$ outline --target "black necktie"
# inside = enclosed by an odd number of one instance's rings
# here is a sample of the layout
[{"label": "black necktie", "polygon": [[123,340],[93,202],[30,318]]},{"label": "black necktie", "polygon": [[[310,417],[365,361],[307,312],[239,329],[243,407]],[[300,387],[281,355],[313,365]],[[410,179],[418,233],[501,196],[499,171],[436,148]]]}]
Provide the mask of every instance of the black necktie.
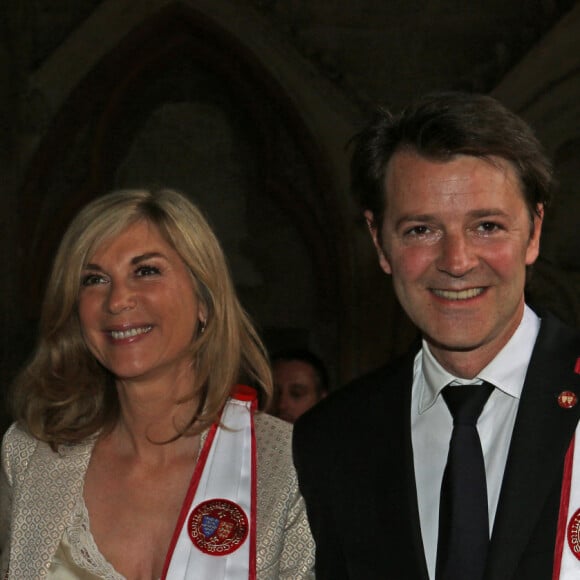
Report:
[{"label": "black necktie", "polygon": [[489,524],[485,468],[482,449],[476,426],[478,418],[493,388],[492,384],[448,386],[441,393],[453,417],[453,427],[447,463],[445,468],[441,490],[436,572],[436,580],[481,580],[483,576],[489,542]]}]

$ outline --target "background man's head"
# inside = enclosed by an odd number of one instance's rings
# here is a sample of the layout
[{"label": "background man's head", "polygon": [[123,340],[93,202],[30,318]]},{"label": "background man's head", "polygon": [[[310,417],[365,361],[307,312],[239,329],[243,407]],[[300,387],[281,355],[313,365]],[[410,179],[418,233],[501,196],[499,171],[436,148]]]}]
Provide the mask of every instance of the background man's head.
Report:
[{"label": "background man's head", "polygon": [[277,353],[272,356],[272,367],[274,383],[274,400],[271,413],[284,420],[293,423],[306,411],[327,395],[329,388],[329,384],[327,371],[322,360],[313,353],[304,349],[295,349]]}]

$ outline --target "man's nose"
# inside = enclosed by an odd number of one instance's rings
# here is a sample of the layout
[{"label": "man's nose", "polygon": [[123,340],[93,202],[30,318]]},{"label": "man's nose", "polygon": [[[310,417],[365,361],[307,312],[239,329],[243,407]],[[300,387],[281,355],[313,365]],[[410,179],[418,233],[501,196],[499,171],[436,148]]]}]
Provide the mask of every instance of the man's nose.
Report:
[{"label": "man's nose", "polygon": [[278,407],[280,411],[284,411],[288,408],[289,398],[288,396],[282,393],[281,393],[279,397],[278,403]]},{"label": "man's nose", "polygon": [[474,247],[466,234],[462,232],[446,233],[443,237],[440,243],[440,251],[438,256],[436,265],[439,270],[445,272],[454,277],[461,277],[470,271],[476,266],[478,261]]}]

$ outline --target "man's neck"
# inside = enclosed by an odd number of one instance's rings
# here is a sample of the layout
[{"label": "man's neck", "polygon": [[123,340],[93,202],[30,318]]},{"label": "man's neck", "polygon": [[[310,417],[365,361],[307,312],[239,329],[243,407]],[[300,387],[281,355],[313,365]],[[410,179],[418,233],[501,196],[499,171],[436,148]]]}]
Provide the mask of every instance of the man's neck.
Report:
[{"label": "man's neck", "polygon": [[[513,370],[522,367],[524,375],[539,328],[540,320],[532,310],[523,304],[522,313],[511,326],[501,336],[501,340],[494,340],[485,345],[467,350],[456,350],[445,348],[425,338],[423,343],[436,363],[441,366],[443,370],[457,378],[471,380],[481,375],[482,371],[486,374],[488,368],[494,367],[492,375],[498,373],[498,368],[505,369],[498,374],[503,375],[507,372],[520,372]],[[513,347],[507,347],[513,343]]]}]

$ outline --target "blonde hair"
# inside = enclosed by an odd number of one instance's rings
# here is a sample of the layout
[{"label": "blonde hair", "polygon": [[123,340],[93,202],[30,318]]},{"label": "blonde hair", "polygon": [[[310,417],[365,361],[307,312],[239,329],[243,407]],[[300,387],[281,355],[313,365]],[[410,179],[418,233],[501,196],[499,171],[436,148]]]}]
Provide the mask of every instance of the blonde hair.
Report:
[{"label": "blonde hair", "polygon": [[131,224],[143,220],[153,224],[179,254],[191,273],[198,296],[207,313],[207,328],[192,341],[191,353],[195,379],[190,396],[199,398],[199,405],[186,433],[198,433],[216,420],[234,384],[245,381],[258,388],[260,408],[265,408],[272,392],[272,380],[266,351],[257,333],[237,298],[224,255],[218,240],[199,209],[180,193],[167,189],[153,190],[120,190],[98,198],[86,206],[74,219],[65,233],[55,258],[42,309],[38,345],[31,361],[20,374],[14,385],[14,409],[16,418],[37,438],[50,443],[52,447],[79,442],[103,430],[111,429],[119,418],[119,406],[113,375],[99,364],[87,348],[82,336],[77,307],[82,272],[95,250],[102,242],[115,236]]}]

